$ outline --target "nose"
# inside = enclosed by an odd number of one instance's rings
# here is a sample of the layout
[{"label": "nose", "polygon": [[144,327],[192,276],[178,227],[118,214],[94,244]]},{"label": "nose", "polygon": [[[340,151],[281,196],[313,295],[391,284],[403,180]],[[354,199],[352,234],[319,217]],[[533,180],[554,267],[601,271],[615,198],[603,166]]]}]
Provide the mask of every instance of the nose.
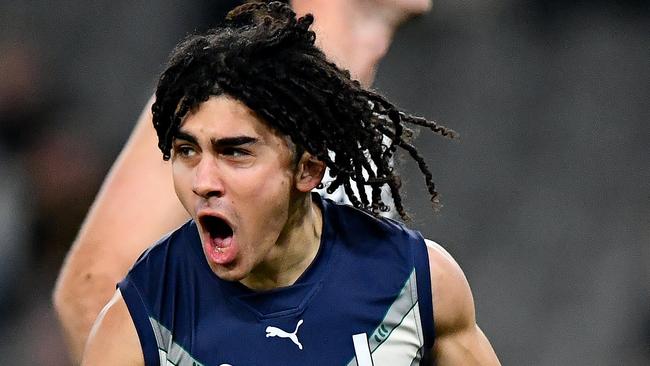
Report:
[{"label": "nose", "polygon": [[192,185],[192,189],[195,194],[206,199],[212,197],[220,197],[224,195],[224,186],[220,174],[220,170],[215,161],[209,157],[205,157],[196,165]]}]

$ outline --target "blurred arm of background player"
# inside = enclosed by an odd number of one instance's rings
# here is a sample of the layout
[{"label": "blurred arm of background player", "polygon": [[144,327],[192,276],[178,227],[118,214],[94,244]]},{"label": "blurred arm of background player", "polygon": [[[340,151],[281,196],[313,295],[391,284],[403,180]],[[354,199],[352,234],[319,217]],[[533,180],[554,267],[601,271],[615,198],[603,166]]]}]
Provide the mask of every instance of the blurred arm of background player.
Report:
[{"label": "blurred arm of background player", "polygon": [[[177,199],[173,189],[170,166],[162,160],[152,123],[151,100],[144,109],[128,141],[112,167],[101,188],[63,265],[54,292],[54,304],[74,361],[79,362],[87,338],[94,320],[115,291],[115,284],[124,277],[135,260],[148,246],[189,218]],[[411,16],[427,11],[431,5],[430,0],[295,0],[290,3],[298,15],[312,13],[315,17],[314,29],[317,33],[317,42],[326,54],[340,67],[349,69],[352,75],[366,86],[370,85],[374,77],[377,63],[387,51],[394,32],[398,25]]]}]

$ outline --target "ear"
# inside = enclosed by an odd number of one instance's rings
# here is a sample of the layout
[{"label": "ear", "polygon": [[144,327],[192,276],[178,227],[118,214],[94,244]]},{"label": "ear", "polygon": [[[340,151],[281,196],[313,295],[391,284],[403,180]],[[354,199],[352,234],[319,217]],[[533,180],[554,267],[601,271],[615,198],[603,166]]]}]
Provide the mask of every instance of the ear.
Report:
[{"label": "ear", "polygon": [[320,184],[323,178],[326,166],[324,162],[321,161],[314,156],[307,152],[304,151],[296,167],[295,184],[297,189],[302,192],[309,192]]}]

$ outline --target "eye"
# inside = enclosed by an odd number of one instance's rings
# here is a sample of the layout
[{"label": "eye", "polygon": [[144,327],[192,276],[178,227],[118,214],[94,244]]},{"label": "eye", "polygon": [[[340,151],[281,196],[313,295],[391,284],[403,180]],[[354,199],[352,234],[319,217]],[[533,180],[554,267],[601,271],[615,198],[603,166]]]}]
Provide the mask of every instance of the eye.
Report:
[{"label": "eye", "polygon": [[224,148],[221,153],[226,156],[236,158],[240,158],[245,157],[250,155],[250,153],[249,152],[245,150],[240,148],[228,147],[229,148]]},{"label": "eye", "polygon": [[189,158],[195,156],[197,152],[196,151],[193,147],[192,145],[184,144],[174,145],[174,156],[181,158]]}]

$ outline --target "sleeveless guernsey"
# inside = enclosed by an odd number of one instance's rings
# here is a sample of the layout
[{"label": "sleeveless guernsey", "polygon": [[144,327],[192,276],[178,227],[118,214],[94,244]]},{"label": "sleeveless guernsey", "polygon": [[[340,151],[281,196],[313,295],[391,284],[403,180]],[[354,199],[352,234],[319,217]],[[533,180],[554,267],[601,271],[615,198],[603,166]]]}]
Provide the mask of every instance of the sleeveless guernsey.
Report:
[{"label": "sleeveless guernsey", "polygon": [[252,291],[239,283],[220,280],[210,269],[203,253],[195,223],[190,221],[160,241],[141,256],[124,280],[118,284],[138,333],[146,365],[184,365],[237,366],[266,365],[334,365],[381,366],[418,365],[433,344],[434,332],[430,278],[426,246],[421,235],[389,219],[379,219],[346,205],[340,205],[313,195],[323,212],[323,228],[319,252],[311,265],[293,285],[267,291]]}]

